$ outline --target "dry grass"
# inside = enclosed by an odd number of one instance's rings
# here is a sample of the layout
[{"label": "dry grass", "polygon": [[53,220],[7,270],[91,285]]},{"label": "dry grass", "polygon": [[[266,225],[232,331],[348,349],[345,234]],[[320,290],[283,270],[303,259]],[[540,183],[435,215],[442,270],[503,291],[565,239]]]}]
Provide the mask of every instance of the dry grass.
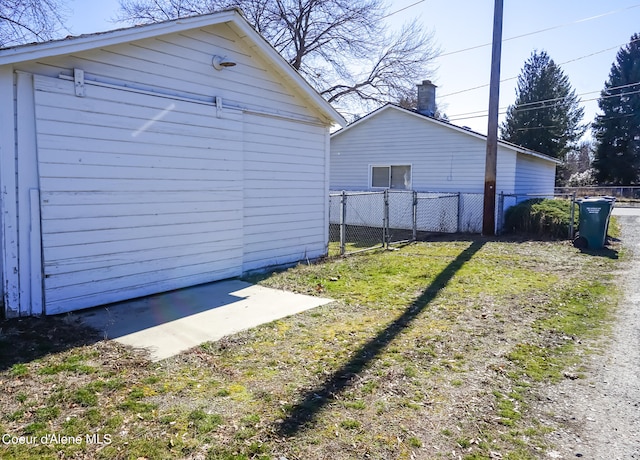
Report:
[{"label": "dry grass", "polygon": [[[2,458],[110,458],[308,459],[415,458],[516,459],[539,458],[546,447],[542,436],[555,427],[542,424],[527,409],[535,387],[580,373],[580,360],[591,337],[603,333],[617,300],[612,275],[615,249],[597,254],[582,254],[566,243],[476,240],[411,244],[396,251],[370,253],[297,268],[257,279],[263,285],[337,299],[334,303],[208,344],[159,363],[149,363],[143,354],[80,332],[77,325],[58,318],[4,322],[0,339],[2,382],[0,434],[42,436],[48,433],[72,436],[90,434],[108,435],[110,443],[69,445],[0,445]],[[42,349],[42,334],[77,338]]]}]

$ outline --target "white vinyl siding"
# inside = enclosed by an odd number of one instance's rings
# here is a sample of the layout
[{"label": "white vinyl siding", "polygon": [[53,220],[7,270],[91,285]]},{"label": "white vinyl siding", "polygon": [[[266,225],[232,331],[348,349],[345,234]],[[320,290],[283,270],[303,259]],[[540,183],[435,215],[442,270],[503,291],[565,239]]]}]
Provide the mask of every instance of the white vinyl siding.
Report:
[{"label": "white vinyl siding", "polygon": [[[411,165],[411,188],[419,191],[483,193],[485,168],[486,140],[481,136],[389,105],[344,131],[334,134],[331,139],[331,190],[367,190],[372,187],[370,165]],[[497,169],[497,192],[513,193],[516,186],[516,156],[522,156],[512,149],[500,144],[498,148]],[[547,178],[554,165],[549,161],[540,159],[537,164],[543,166],[537,173]]]},{"label": "white vinyl siding", "polygon": [[318,126],[288,122],[265,116],[245,115],[244,148],[244,204],[245,237],[243,270],[247,271],[266,266],[284,264],[307,258],[311,259],[324,255],[326,246],[325,237],[325,220],[326,194],[318,193],[325,188],[325,144],[326,128]]},{"label": "white vinyl siding", "polygon": [[86,97],[75,97],[73,82],[36,76],[35,82],[36,120],[40,181],[45,300],[47,314],[64,312],[241,274],[242,245],[242,121],[218,119],[210,114],[215,107],[91,85],[86,86]]},{"label": "white vinyl siding", "polygon": [[516,165],[516,185],[515,192],[526,194],[546,194],[553,195],[555,183],[555,169],[552,163],[546,161],[522,154],[518,154]]},{"label": "white vinyl siding", "polygon": [[[107,83],[121,84],[157,92],[161,94],[174,94],[212,102],[214,97],[220,97],[226,102],[247,108],[263,109],[268,108],[283,115],[309,117],[309,110],[304,100],[291,92],[274,74],[267,63],[234,34],[227,24],[199,30],[194,30],[142,40],[132,43],[111,46],[75,54],[49,58],[44,62],[21,63],[19,69],[29,72],[56,77],[60,74],[71,75],[74,68],[83,69],[87,79],[94,79]],[[212,56],[220,52],[238,65],[232,68],[216,72],[211,65]]]}]

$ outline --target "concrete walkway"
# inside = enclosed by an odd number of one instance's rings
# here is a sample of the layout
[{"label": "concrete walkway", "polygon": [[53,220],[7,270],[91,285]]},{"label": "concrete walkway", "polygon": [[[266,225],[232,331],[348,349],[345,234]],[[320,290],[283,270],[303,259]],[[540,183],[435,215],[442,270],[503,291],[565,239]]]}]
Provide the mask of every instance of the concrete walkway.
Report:
[{"label": "concrete walkway", "polygon": [[612,214],[618,216],[640,216],[640,207],[620,207],[616,205],[614,205],[614,210],[613,208]]},{"label": "concrete walkway", "polygon": [[83,323],[101,332],[105,339],[112,339],[129,346],[148,349],[154,361],[167,358],[208,341],[213,341],[234,333],[329,303],[331,299],[302,295],[249,284],[238,280],[226,280],[142,298],[76,313]]}]

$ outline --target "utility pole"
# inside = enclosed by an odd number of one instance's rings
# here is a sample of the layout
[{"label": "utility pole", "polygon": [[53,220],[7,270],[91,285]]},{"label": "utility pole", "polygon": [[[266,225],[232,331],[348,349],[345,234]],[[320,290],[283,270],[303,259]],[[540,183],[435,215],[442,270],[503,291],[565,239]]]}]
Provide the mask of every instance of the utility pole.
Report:
[{"label": "utility pole", "polygon": [[501,52],[503,12],[503,0],[495,0],[494,13],[492,54],[489,103],[485,172],[483,227],[482,234],[486,236],[494,236],[495,230],[496,173],[497,163],[498,121]]}]

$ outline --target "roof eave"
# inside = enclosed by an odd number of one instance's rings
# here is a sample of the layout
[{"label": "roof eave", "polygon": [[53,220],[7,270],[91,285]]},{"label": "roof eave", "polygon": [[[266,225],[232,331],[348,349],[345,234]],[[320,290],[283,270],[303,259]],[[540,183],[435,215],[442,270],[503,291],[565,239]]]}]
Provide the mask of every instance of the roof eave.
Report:
[{"label": "roof eave", "polygon": [[562,161],[553,157],[532,150],[526,149],[516,145],[505,144],[501,142],[498,143],[505,145],[505,146],[517,151],[517,152],[522,154],[532,156],[544,160],[555,163],[557,166],[563,163]]}]

